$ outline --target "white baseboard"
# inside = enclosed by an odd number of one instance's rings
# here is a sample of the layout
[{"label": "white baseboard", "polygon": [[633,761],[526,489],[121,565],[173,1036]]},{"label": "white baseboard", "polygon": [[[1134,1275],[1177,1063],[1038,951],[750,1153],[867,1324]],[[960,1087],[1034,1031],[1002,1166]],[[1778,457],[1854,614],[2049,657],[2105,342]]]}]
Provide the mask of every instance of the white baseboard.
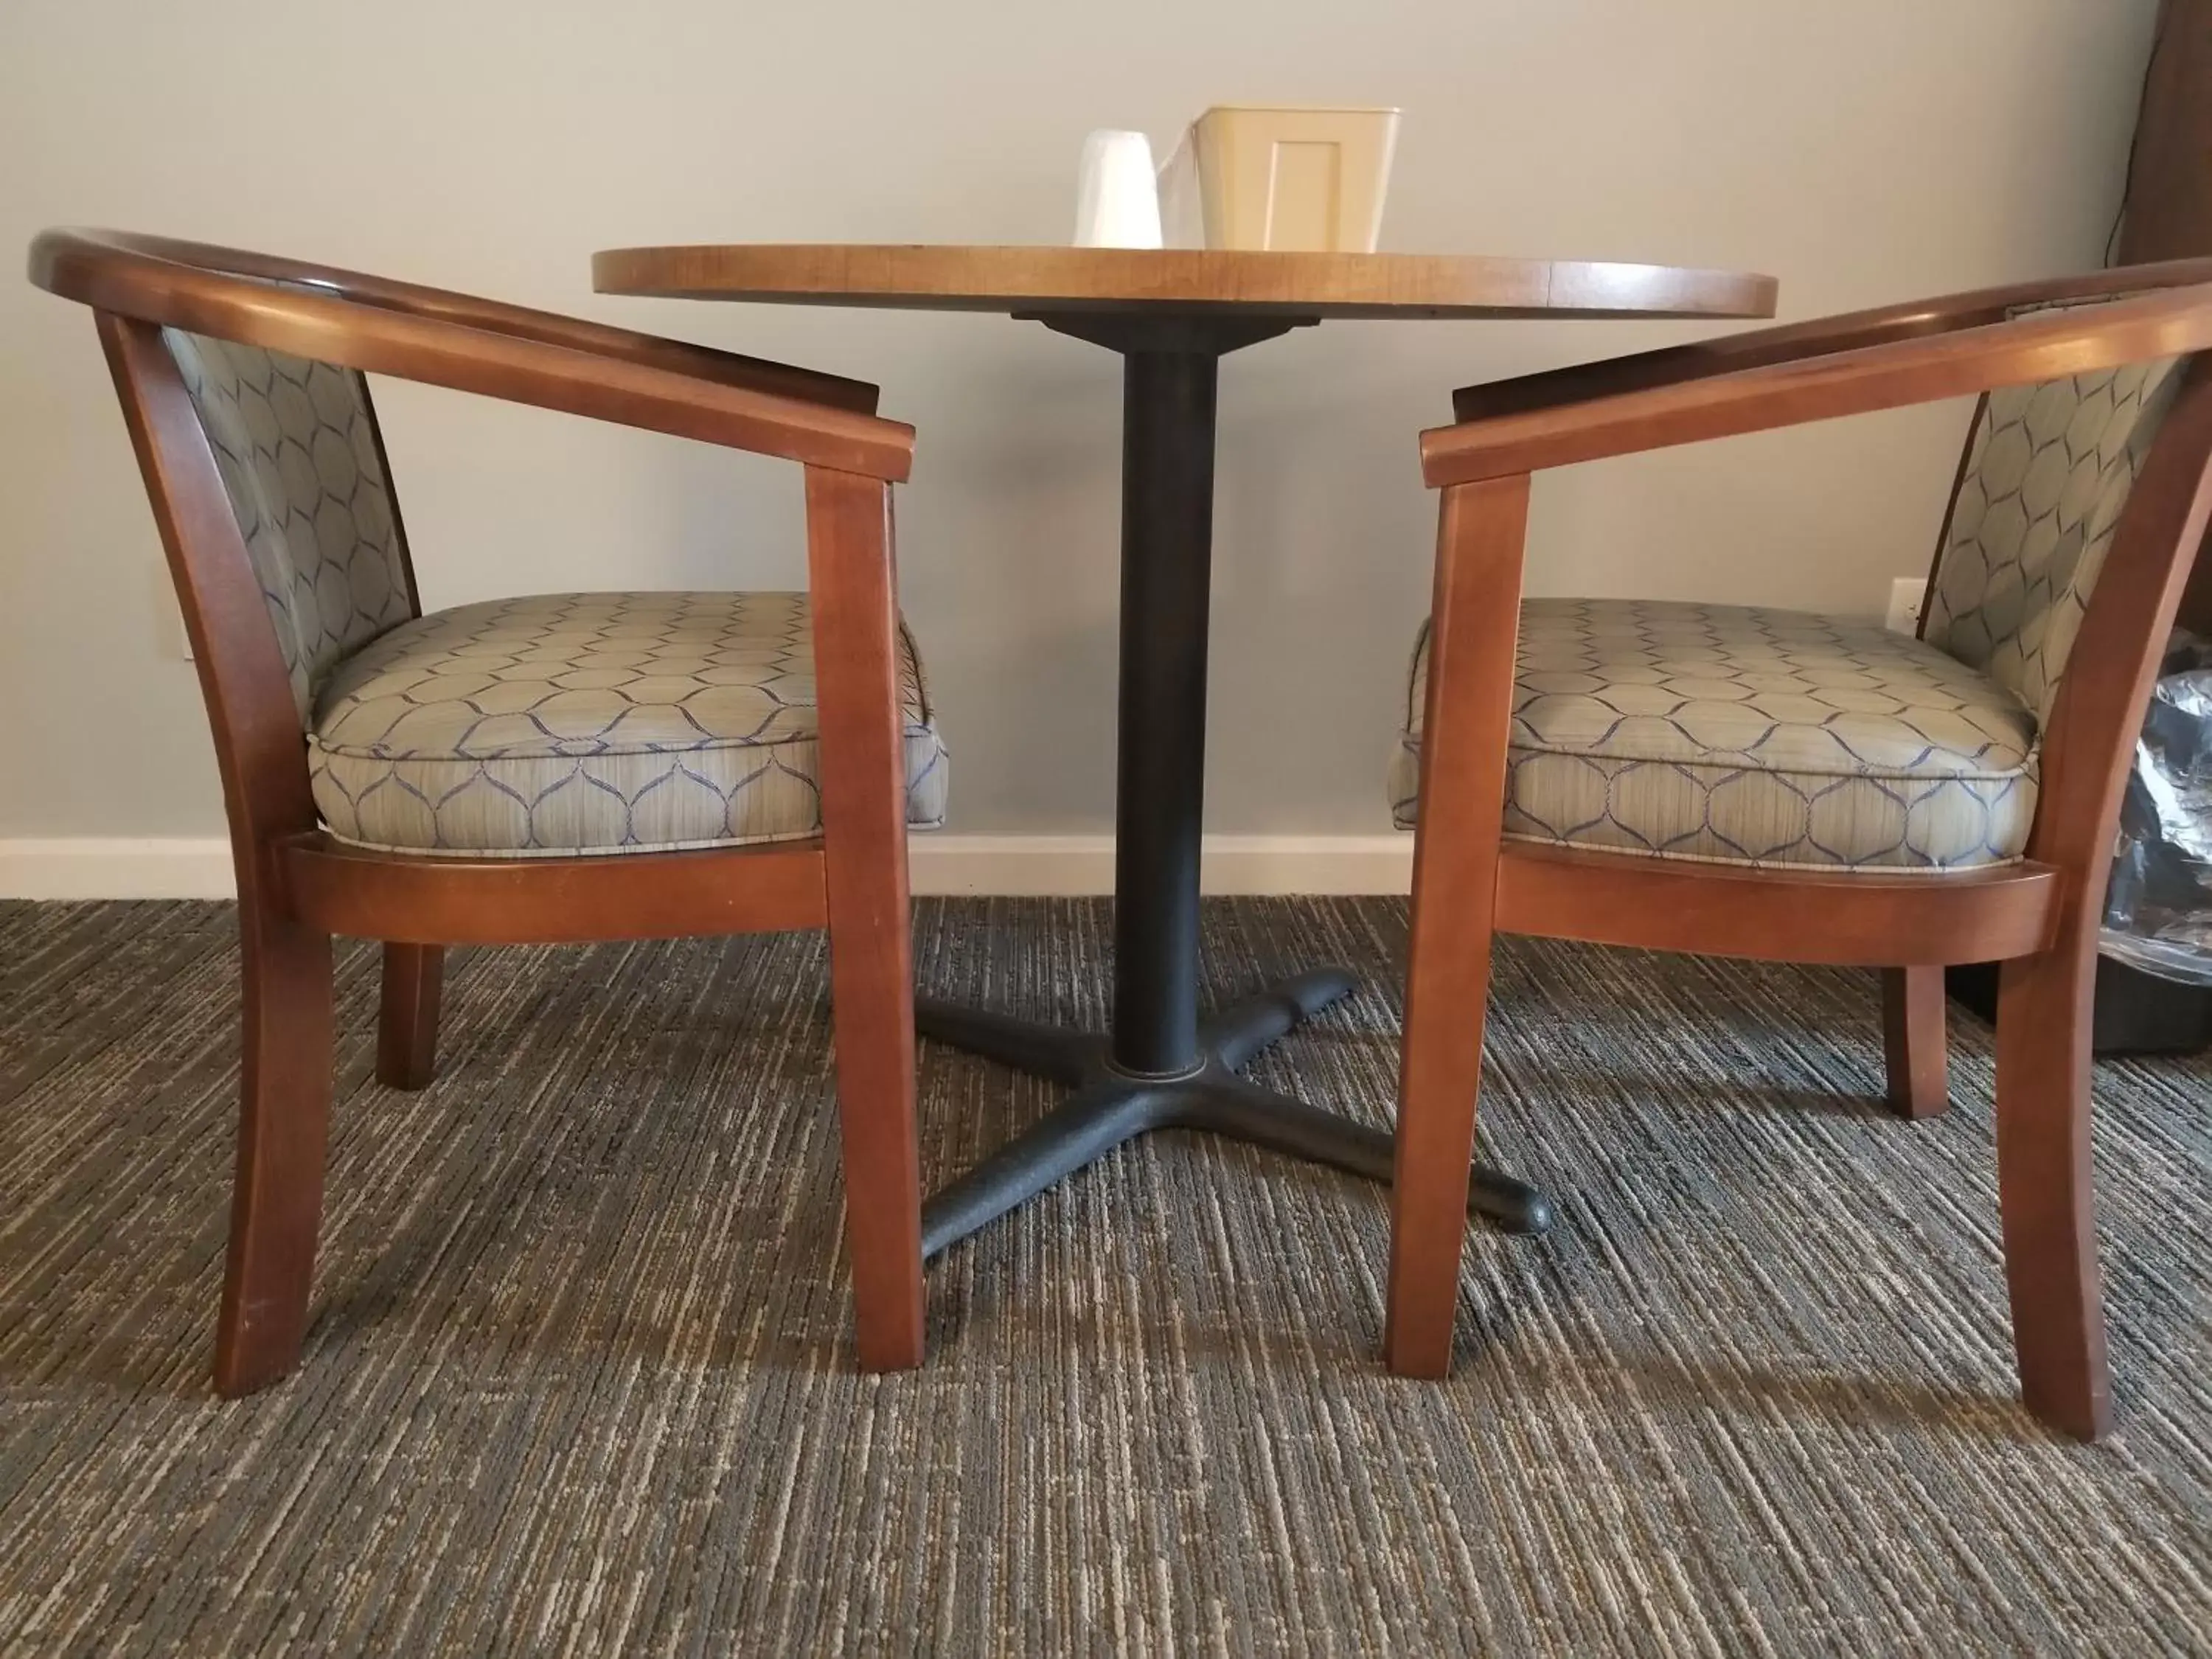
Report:
[{"label": "white baseboard", "polygon": [[234,896],[235,887],[228,841],[223,838],[82,838],[0,840],[0,899],[180,898],[226,899]]},{"label": "white baseboard", "polygon": [[[0,899],[228,898],[234,890],[228,842],[211,838],[0,840]],[[1326,895],[1402,894],[1409,890],[1413,837],[1406,834],[1357,836],[1208,836],[1202,845],[1201,882],[1206,892],[1224,895]],[[1114,843],[1110,836],[923,834],[910,842],[912,888],[922,895],[1078,896],[1110,893],[1113,886]]]},{"label": "white baseboard", "polygon": [[[1403,894],[1410,890],[1413,837],[1408,834],[1358,836],[1206,836],[1201,846],[1202,890],[1218,895],[1327,895]],[[1109,894],[1114,890],[1114,839],[1110,836],[918,835],[910,841],[911,881],[915,893],[944,895],[1072,896]]]}]

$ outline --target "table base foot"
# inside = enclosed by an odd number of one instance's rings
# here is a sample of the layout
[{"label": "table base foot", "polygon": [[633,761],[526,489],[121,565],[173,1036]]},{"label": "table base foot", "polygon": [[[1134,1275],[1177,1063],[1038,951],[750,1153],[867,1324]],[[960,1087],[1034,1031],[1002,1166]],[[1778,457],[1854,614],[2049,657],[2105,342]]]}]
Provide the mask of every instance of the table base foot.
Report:
[{"label": "table base foot", "polygon": [[1106,1048],[1103,1039],[1083,1032],[933,999],[917,999],[915,1012],[917,1035],[1073,1088],[1081,1085],[1103,1068]]},{"label": "table base foot", "polygon": [[[930,1000],[917,1001],[915,1023],[921,1034],[1064,1084],[1075,1091],[1044,1117],[928,1200],[923,1210],[923,1254],[934,1255],[1130,1139],[1172,1127],[1218,1134],[1388,1184],[1394,1174],[1394,1147],[1389,1134],[1248,1082],[1236,1073],[1255,1055],[1352,988],[1352,975],[1334,967],[1297,975],[1205,1022],[1200,1064],[1187,1075],[1161,1079],[1133,1077],[1113,1069],[1103,1037]],[[1468,1207],[1510,1233],[1539,1234],[1553,1220],[1551,1204],[1540,1192],[1503,1173],[1478,1165],[1473,1171]]]}]

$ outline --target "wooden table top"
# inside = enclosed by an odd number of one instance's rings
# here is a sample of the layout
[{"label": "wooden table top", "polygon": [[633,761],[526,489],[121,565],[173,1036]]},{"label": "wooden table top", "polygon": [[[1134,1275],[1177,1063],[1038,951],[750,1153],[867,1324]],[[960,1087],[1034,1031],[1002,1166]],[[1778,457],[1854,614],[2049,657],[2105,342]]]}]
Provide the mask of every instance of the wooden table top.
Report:
[{"label": "wooden table top", "polygon": [[1303,318],[1662,317],[1771,318],[1776,307],[1776,280],[1759,274],[1631,264],[1452,255],[1101,249],[1060,246],[1007,246],[731,244],[611,249],[593,255],[593,286],[599,292],[658,297],[1017,313],[1236,312]]}]

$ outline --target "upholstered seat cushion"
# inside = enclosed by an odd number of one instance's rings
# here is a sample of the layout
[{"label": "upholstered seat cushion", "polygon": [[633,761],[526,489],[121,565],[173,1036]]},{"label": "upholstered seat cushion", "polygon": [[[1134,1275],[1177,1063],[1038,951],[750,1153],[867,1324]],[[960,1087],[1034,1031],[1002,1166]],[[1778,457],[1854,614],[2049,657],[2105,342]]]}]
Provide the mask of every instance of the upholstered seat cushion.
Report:
[{"label": "upholstered seat cushion", "polygon": [[[1523,606],[1510,737],[1505,833],[1514,839],[1748,866],[1936,871],[2011,861],[2024,850],[2036,799],[2036,717],[2015,693],[1929,646],[1890,631],[1791,611],[1658,602],[1538,599]],[[1389,781],[1397,823],[1412,828],[1416,814],[1429,635],[1425,624],[1414,654],[1405,725]]]},{"label": "upholstered seat cushion", "polygon": [[[659,849],[805,838],[821,830],[811,617],[804,593],[638,592],[539,596],[468,605],[404,622],[339,662],[316,688],[308,734],[313,797],[331,832],[351,842],[409,851],[520,855]],[[933,828],[944,817],[947,765],[913,643],[902,623],[899,635],[910,825]]]}]

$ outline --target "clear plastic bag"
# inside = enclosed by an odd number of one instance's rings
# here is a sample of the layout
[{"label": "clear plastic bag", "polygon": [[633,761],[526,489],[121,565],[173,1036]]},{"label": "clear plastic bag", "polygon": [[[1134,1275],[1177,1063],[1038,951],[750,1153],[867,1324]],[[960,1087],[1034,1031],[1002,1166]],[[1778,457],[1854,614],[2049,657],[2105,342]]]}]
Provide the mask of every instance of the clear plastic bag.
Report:
[{"label": "clear plastic bag", "polygon": [[2101,953],[2166,979],[2212,986],[2212,643],[2178,630],[2171,641],[2147,713],[2125,791],[2100,942]]}]

